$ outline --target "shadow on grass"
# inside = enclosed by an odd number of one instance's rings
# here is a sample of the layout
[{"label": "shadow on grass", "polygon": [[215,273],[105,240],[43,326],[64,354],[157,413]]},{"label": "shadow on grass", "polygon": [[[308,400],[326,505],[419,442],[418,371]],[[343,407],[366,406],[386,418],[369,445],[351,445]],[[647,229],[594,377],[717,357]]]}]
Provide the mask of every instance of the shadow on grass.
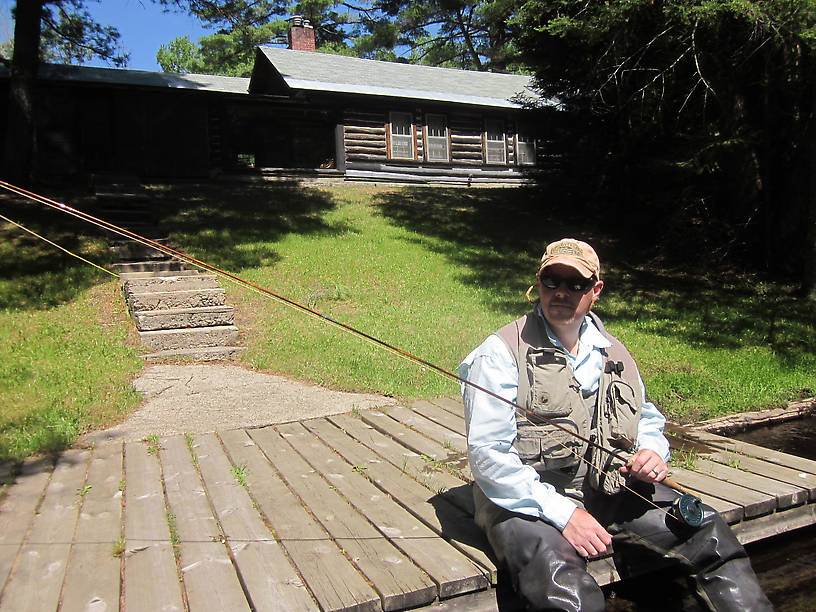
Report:
[{"label": "shadow on grass", "polygon": [[[488,289],[485,294],[489,308],[510,314],[524,311],[523,294],[534,278],[536,263],[548,242],[570,235],[598,243],[602,237],[581,220],[582,214],[579,209],[564,205],[559,199],[562,194],[539,187],[447,189],[411,188],[377,194],[374,198],[374,204],[380,213],[395,223],[423,236],[440,239],[435,243],[423,245],[441,254],[462,270],[461,281]],[[554,208],[569,210],[568,214],[553,214]]]},{"label": "shadow on grass", "polygon": [[[46,309],[72,300],[81,292],[97,284],[109,281],[111,277],[39,238],[0,218],[0,309],[21,310],[33,310]],[[108,248],[108,239],[103,231],[90,224],[35,202],[3,193],[0,197],[0,214],[60,246],[96,264],[111,269],[114,256]],[[47,193],[45,189],[38,190],[48,197],[84,211],[91,211],[92,199],[77,192]]]},{"label": "shadow on grass", "polygon": [[[301,188],[296,183],[254,184],[181,184],[154,187],[150,191],[161,227],[172,235],[174,248],[182,245],[183,251],[201,260],[231,272],[274,263],[280,258],[269,246],[289,233],[310,234],[328,234],[347,231],[346,226],[326,224],[322,216],[336,206],[330,195],[322,191]],[[0,218],[0,309],[33,310],[48,308],[71,301],[85,289],[111,279],[102,272]],[[66,214],[18,197],[0,194],[0,214],[96,264],[112,270],[116,255],[108,247],[111,234]],[[55,194],[40,188],[43,195],[97,216],[97,203],[94,197],[77,190]]]},{"label": "shadow on grass", "polygon": [[374,203],[380,213],[395,223],[434,241],[430,246],[462,269],[462,280],[489,290],[484,293],[487,307],[512,317],[529,309],[521,295],[533,281],[538,261],[547,243],[567,235],[588,241],[596,248],[602,261],[605,294],[598,306],[599,314],[609,322],[636,322],[648,319],[652,333],[711,348],[736,348],[748,345],[768,346],[791,365],[804,354],[816,355],[812,340],[816,335],[816,308],[797,297],[795,287],[767,282],[754,275],[739,274],[726,267],[727,261],[709,261],[705,267],[698,263],[705,253],[688,253],[680,268],[666,268],[661,261],[682,261],[683,244],[661,244],[660,233],[629,235],[624,221],[605,218],[598,203],[584,204],[555,185],[505,189],[447,189],[409,188],[375,195]]},{"label": "shadow on grass", "polygon": [[331,195],[324,191],[300,188],[296,183],[282,182],[258,184],[224,184],[218,183],[198,185],[181,184],[158,188],[152,191],[159,205],[162,217],[162,226],[177,243],[182,244],[186,253],[224,270],[236,273],[243,269],[273,264],[281,258],[270,246],[288,234],[330,235],[348,231],[345,225],[327,223],[323,216],[337,206]]}]

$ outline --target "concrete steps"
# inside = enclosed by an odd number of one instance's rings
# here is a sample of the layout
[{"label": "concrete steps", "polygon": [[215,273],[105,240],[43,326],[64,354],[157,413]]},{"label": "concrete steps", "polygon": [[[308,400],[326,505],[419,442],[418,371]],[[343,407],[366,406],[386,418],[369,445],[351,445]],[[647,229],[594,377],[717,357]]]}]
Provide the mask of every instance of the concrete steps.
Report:
[{"label": "concrete steps", "polygon": [[[126,301],[143,346],[150,352],[141,356],[146,359],[178,358],[204,361],[230,359],[241,353],[238,329],[234,324],[234,308],[226,304],[226,291],[221,287],[217,276],[186,269],[185,264],[153,248],[116,235],[111,241],[111,248],[116,249],[119,260],[118,267]],[[167,240],[160,228],[161,211],[136,181],[120,177],[114,182],[96,185],[98,204],[102,218],[160,244],[166,244]]]},{"label": "concrete steps", "polygon": [[193,328],[220,326],[232,326],[234,322],[234,309],[230,306],[219,306],[192,308],[182,308],[133,312],[133,316],[138,329],[144,331],[152,331],[166,329]]},{"label": "concrete steps", "polygon": [[137,328],[142,345],[152,352],[142,356],[147,359],[173,358],[185,358],[205,361],[232,358],[244,349],[238,345],[239,339],[238,329],[234,324],[234,308],[226,304],[226,292],[220,286],[218,276],[202,274],[176,275],[172,271],[161,275],[135,276],[126,280],[123,287],[128,306]]}]

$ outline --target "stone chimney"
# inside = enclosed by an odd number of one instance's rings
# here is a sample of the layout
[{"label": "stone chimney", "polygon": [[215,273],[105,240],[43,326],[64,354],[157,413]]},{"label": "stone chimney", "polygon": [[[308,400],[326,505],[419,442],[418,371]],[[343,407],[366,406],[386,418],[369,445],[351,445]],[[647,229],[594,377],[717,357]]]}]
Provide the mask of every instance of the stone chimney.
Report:
[{"label": "stone chimney", "polygon": [[315,36],[314,29],[308,20],[299,15],[295,15],[291,20],[291,25],[289,35],[289,48],[293,50],[311,51],[315,51]]}]

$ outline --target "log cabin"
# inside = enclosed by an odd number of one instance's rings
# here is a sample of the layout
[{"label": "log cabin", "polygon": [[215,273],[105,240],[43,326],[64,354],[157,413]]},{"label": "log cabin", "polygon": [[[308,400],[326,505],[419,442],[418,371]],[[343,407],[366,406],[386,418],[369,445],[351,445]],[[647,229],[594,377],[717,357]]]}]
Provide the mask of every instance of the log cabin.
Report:
[{"label": "log cabin", "polygon": [[[545,165],[550,154],[539,108],[558,109],[555,102],[541,99],[532,88],[530,77],[388,62],[315,52],[314,32],[308,22],[296,20],[291,28],[289,48],[258,46],[251,78],[245,78],[56,65],[42,65],[36,86],[37,172],[40,176],[82,176],[104,173],[130,174],[145,178],[204,178],[236,173],[327,176],[339,179],[436,183],[525,183]],[[0,72],[0,112],[4,117],[9,76]]]}]

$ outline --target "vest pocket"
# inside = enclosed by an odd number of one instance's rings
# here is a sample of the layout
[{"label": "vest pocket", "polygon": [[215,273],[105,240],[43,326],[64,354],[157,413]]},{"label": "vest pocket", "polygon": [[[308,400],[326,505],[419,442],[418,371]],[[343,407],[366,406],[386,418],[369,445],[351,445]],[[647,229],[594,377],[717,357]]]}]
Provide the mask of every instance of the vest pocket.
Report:
[{"label": "vest pocket", "polygon": [[550,419],[569,416],[572,411],[573,403],[578,386],[567,363],[566,357],[554,349],[529,349],[527,356],[527,371],[530,387],[528,405],[534,414]]},{"label": "vest pocket", "polygon": [[641,407],[641,403],[636,396],[635,390],[626,382],[622,380],[612,380],[607,390],[607,399],[605,407],[605,414],[608,424],[608,430],[603,432],[608,443],[614,448],[629,450],[635,446]]},{"label": "vest pocket", "polygon": [[[544,464],[546,469],[558,469],[577,464],[584,451],[582,441],[569,433],[551,425],[531,425],[519,423],[517,437],[515,444],[523,463],[540,462]],[[572,420],[560,418],[556,422],[570,431],[577,432],[578,428]]]}]

